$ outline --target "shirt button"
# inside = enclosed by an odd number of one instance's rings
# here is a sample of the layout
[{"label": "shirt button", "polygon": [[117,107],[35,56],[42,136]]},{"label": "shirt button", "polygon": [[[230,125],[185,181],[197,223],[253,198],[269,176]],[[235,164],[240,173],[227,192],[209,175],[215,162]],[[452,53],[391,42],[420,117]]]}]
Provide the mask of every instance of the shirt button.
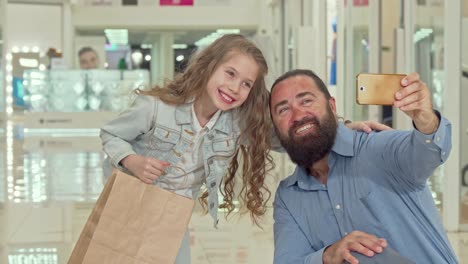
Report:
[{"label": "shirt button", "polygon": [[210,209],[213,209],[214,208],[214,204],[213,201],[210,205]]},{"label": "shirt button", "polygon": [[211,159],[212,160],[208,160],[208,164],[210,165],[213,164],[213,160]]},{"label": "shirt button", "polygon": [[431,144],[431,140],[426,140],[425,143],[429,144],[430,142]]},{"label": "shirt button", "polygon": [[210,185],[211,189],[212,188],[216,186],[216,182],[212,182]]},{"label": "shirt button", "polygon": [[215,137],[211,134],[208,134],[208,139],[211,140]]},{"label": "shirt button", "polygon": [[338,203],[335,207],[337,210],[341,209],[341,207]]}]

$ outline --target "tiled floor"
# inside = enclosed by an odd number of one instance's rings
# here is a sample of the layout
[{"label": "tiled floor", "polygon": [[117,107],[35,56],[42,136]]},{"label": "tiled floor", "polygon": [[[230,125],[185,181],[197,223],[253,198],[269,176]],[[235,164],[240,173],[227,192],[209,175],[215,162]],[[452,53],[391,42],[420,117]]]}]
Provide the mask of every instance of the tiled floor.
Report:
[{"label": "tiled floor", "polygon": [[[0,221],[0,263],[20,264],[18,263],[45,264],[66,263],[72,249],[103,185],[101,165],[102,157],[100,150],[100,143],[95,131],[79,135],[54,132],[54,136],[48,132],[37,135],[25,134],[21,127],[17,127],[10,131],[14,137],[13,141],[5,138],[6,132],[0,134]],[[273,251],[272,210],[269,210],[262,224],[263,230],[251,224],[249,216],[241,217],[235,216],[228,221],[221,219],[218,230],[213,229],[211,219],[196,209],[190,224],[191,235],[192,263],[198,264],[211,263],[272,263]],[[449,235],[461,263],[468,263],[468,233],[454,233]],[[272,174],[270,185],[276,186],[281,175],[291,168],[279,161],[277,170]]]}]

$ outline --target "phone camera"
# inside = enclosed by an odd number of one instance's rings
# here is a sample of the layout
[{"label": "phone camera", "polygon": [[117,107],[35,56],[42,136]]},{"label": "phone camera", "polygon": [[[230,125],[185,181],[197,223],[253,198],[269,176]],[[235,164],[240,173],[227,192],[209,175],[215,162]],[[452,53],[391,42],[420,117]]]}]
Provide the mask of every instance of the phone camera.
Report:
[{"label": "phone camera", "polygon": [[364,91],[365,89],[364,85],[363,87],[362,85],[360,88],[360,91]]}]

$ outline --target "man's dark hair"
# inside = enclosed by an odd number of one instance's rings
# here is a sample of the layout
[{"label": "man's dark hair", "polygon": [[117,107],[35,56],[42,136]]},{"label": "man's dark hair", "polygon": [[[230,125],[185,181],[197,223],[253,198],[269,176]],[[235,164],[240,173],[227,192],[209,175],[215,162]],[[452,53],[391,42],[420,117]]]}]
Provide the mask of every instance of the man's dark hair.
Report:
[{"label": "man's dark hair", "polygon": [[325,84],[324,83],[313,71],[305,69],[297,69],[286,72],[282,75],[276,79],[272,86],[270,93],[270,104],[271,102],[271,95],[273,92],[273,90],[277,84],[289,78],[296,76],[307,76],[314,80],[315,84],[317,85],[319,89],[325,96],[327,100],[331,98],[331,96]]},{"label": "man's dark hair", "polygon": [[97,52],[91,47],[87,46],[82,48],[81,48],[78,53],[79,58],[82,54],[83,54],[87,52],[92,52],[96,54],[97,57]]}]

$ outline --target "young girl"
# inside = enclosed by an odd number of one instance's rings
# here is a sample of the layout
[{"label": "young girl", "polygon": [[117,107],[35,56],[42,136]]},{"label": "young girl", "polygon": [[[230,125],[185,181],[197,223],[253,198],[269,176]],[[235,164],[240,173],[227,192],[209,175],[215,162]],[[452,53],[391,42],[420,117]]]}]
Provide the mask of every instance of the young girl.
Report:
[{"label": "young girl", "polygon": [[[265,213],[265,203],[271,195],[263,181],[268,170],[272,168],[272,159],[269,154],[270,142],[273,131],[269,115],[268,102],[269,93],[265,86],[264,77],[267,72],[267,65],[262,53],[254,44],[242,36],[233,34],[221,37],[193,58],[184,72],[162,87],[156,87],[149,91],[140,91],[133,105],[116,119],[105,125],[100,132],[104,150],[108,156],[105,175],[110,175],[111,165],[137,177],[142,181],[149,184],[154,183],[161,187],[191,198],[196,198],[202,185],[205,184],[207,190],[203,196],[216,226],[218,219],[218,190],[222,181],[223,206],[230,214],[234,209],[234,177],[239,167],[238,156],[242,156],[242,186],[239,199],[249,212],[254,222]],[[176,263],[189,263],[188,239],[184,239]],[[250,147],[243,144],[248,142],[253,143]]]},{"label": "young girl", "polygon": [[[260,50],[242,35],[224,35],[202,51],[192,59],[184,72],[162,87],[156,87],[149,91],[140,91],[133,105],[116,119],[105,125],[101,131],[103,147],[108,156],[105,167],[105,175],[110,175],[112,166],[135,176],[145,183],[156,185],[194,199],[198,196],[202,185],[206,184],[206,190],[201,197],[216,225],[218,220],[217,212],[219,207],[227,208],[228,214],[234,210],[234,177],[239,167],[238,158],[242,157],[241,188],[238,198],[256,224],[265,211],[265,205],[270,196],[264,180],[267,172],[272,168],[272,159],[269,153],[273,131],[268,108],[269,93],[265,86],[264,77],[267,73],[267,64]],[[187,232],[175,263],[190,263],[189,241]],[[223,204],[218,204],[218,188],[223,196]]]}]

